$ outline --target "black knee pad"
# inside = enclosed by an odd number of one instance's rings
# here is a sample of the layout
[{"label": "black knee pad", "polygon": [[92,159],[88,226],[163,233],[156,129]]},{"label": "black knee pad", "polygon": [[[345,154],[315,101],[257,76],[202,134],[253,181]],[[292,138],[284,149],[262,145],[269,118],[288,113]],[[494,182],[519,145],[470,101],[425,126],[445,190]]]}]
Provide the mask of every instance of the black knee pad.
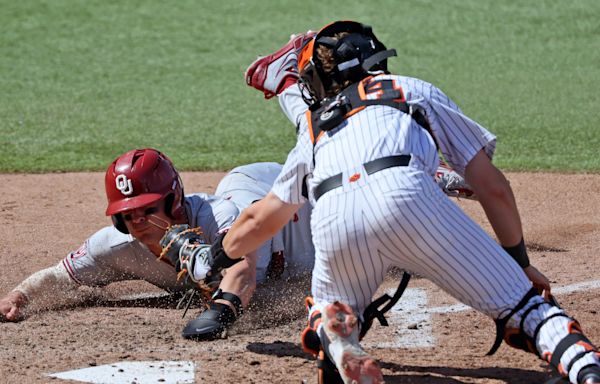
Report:
[{"label": "black knee pad", "polygon": [[[306,327],[303,331],[301,335],[301,344],[304,351],[313,355],[317,357],[322,346],[319,336],[316,331],[321,320],[321,312],[316,311],[311,314],[308,323]],[[314,304],[314,302],[310,296],[305,299],[305,303],[306,307],[309,312],[311,308]]]},{"label": "black knee pad", "polygon": [[317,356],[318,380],[318,384],[345,384],[341,377],[338,370],[333,362],[329,358],[325,352],[322,349]]}]

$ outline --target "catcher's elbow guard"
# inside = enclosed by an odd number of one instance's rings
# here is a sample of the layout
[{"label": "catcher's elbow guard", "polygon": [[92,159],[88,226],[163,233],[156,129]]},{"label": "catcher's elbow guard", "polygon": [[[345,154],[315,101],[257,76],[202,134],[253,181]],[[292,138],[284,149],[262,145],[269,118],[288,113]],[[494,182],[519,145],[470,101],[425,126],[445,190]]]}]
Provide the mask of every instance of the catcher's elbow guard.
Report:
[{"label": "catcher's elbow guard", "polygon": [[213,273],[217,273],[234,265],[242,260],[242,258],[232,259],[228,256],[223,247],[223,240],[226,234],[227,233],[223,233],[218,236],[216,240],[211,246],[210,251],[213,258],[213,262],[212,269]]}]

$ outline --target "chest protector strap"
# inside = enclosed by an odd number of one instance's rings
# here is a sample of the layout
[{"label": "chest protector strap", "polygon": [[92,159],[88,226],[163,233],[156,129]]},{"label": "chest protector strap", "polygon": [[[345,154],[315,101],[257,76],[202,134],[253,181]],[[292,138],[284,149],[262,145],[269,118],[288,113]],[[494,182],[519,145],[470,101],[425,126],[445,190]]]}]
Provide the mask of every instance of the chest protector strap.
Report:
[{"label": "chest protector strap", "polygon": [[407,104],[403,90],[395,79],[376,79],[372,77],[368,77],[351,85],[338,94],[333,100],[327,99],[322,103],[314,108],[310,108],[307,112],[311,140],[314,146],[324,133],[338,126],[346,119],[369,106],[376,105],[384,105],[392,107],[410,115],[421,127],[425,129],[434,137],[427,120],[420,110],[414,110]]}]

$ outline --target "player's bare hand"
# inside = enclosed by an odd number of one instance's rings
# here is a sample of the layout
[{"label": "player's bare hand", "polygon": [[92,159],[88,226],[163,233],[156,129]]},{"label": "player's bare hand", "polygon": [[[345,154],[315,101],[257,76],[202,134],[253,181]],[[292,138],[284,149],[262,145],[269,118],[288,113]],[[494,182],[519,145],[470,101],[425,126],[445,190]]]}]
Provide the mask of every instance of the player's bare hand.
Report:
[{"label": "player's bare hand", "polygon": [[529,265],[528,267],[524,268],[524,272],[532,283],[535,288],[541,293],[543,290],[544,298],[547,300],[549,300],[551,296],[551,291],[550,282],[548,278],[542,273],[533,266]]},{"label": "player's bare hand", "polygon": [[22,310],[26,304],[27,300],[26,296],[22,293],[18,291],[12,291],[0,300],[0,321],[9,321],[14,322],[22,320]]}]

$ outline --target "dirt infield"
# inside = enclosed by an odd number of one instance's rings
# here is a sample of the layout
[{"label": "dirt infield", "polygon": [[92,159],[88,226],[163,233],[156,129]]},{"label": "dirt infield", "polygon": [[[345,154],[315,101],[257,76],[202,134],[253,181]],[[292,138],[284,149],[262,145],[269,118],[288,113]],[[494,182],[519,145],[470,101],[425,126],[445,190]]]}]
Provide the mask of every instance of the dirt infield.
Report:
[{"label": "dirt infield", "polygon": [[[21,323],[0,323],[0,383],[31,383],[64,382],[45,376],[50,373],[124,361],[161,360],[193,360],[196,364],[196,383],[316,383],[314,362],[299,346],[299,336],[305,322],[301,299],[308,291],[307,280],[280,283],[273,289],[261,288],[262,298],[258,298],[226,340],[204,343],[186,341],[180,337],[180,329],[198,310],[191,311],[182,319],[182,312],[165,300],[157,300],[149,307],[141,300],[116,300],[126,294],[159,292],[149,284],[136,282],[120,283],[104,289],[84,289],[85,299],[83,303],[48,312],[37,313]],[[404,301],[404,313],[419,313],[411,319],[398,310],[393,315],[402,320],[385,329],[376,324],[364,342],[381,362],[386,383],[419,383],[442,384],[473,383],[541,383],[550,377],[548,366],[534,356],[503,346],[493,358],[484,356],[494,340],[494,323],[470,309],[451,311],[456,302],[427,281],[415,278],[410,285],[412,292],[421,294],[421,302]],[[558,301],[580,321],[591,340],[600,343],[600,288],[558,290],[576,283],[600,281],[600,175],[570,175],[513,173],[508,175],[517,197],[533,264],[549,276],[558,292]],[[38,175],[0,175],[0,240],[0,294],[4,294],[33,272],[55,264],[71,250],[75,249],[93,232],[111,222],[103,215],[105,204],[102,173],[70,173]],[[183,173],[185,191],[212,192],[223,173]],[[485,223],[482,210],[475,201],[458,201],[460,205],[480,223]],[[431,345],[401,343],[404,337],[421,342],[429,339]],[[391,276],[383,289],[395,285]]]}]

